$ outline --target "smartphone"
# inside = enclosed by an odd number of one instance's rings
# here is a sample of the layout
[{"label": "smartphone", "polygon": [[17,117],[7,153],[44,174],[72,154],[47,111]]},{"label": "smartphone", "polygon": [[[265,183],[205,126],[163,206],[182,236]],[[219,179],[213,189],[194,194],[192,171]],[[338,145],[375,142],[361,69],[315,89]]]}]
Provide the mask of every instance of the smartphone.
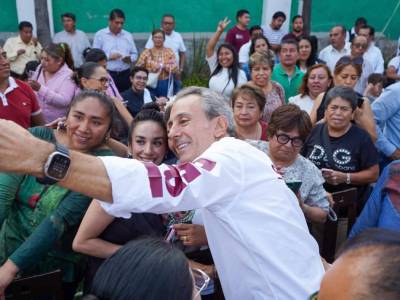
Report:
[{"label": "smartphone", "polygon": [[302,184],[302,181],[298,180],[294,181],[285,181],[286,185],[296,194],[297,194]]},{"label": "smartphone", "polygon": [[364,102],[364,98],[363,97],[359,97],[357,100],[357,104],[358,108],[361,108]]}]

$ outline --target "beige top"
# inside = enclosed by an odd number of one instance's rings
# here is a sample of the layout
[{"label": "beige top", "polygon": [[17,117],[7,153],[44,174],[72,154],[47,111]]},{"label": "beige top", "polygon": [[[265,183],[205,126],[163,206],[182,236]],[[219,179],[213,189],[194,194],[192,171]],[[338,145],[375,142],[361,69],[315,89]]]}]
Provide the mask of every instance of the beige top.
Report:
[{"label": "beige top", "polygon": [[[24,71],[26,63],[33,60],[40,61],[40,55],[42,47],[38,41],[36,47],[32,41],[32,39],[27,45],[22,41],[19,35],[16,37],[12,37],[8,39],[4,45],[3,49],[7,52],[7,56],[10,61],[11,71],[12,71],[20,75],[22,75]],[[26,52],[20,55],[17,55],[17,51],[23,48]]]}]

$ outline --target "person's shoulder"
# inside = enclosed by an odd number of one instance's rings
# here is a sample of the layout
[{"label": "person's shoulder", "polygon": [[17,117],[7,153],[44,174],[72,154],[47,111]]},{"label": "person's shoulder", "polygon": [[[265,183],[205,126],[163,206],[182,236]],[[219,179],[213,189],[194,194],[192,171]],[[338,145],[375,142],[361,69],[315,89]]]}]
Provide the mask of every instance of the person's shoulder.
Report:
[{"label": "person's shoulder", "polygon": [[370,137],[367,131],[364,129],[355,124],[353,124],[350,129],[349,131],[349,135],[348,135],[351,139],[355,139],[353,138],[360,140],[370,139]]},{"label": "person's shoulder", "polygon": [[301,94],[298,94],[294,96],[288,98],[288,102],[291,103],[295,104],[299,102],[302,99]]},{"label": "person's shoulder", "polygon": [[30,92],[31,91],[32,91],[31,87],[25,82],[19,79],[13,78],[19,89],[20,88]]},{"label": "person's shoulder", "polygon": [[126,98],[130,97],[133,93],[133,92],[132,88],[130,88],[120,93],[123,98],[127,97]]}]

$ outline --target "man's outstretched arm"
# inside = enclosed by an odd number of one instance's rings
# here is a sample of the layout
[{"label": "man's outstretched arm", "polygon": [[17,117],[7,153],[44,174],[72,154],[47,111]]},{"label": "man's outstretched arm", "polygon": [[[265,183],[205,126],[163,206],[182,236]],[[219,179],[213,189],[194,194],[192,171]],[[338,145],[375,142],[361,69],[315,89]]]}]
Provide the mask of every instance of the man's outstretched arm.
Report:
[{"label": "man's outstretched arm", "polygon": [[[28,174],[39,177],[44,176],[43,169],[45,163],[48,157],[55,149],[54,145],[34,137],[29,132],[12,121],[0,120],[0,171],[5,172],[11,172],[23,174]],[[111,184],[104,166],[102,162],[99,158],[74,151],[70,151],[71,160],[71,164],[66,178],[58,184],[64,187],[91,197],[103,200],[108,202],[112,202],[112,195]]]}]

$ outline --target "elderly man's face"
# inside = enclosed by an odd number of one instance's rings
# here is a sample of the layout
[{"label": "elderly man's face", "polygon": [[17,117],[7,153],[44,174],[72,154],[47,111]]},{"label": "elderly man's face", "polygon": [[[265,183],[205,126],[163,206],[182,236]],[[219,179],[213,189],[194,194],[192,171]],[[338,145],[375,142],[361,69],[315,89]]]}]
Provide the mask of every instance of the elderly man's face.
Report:
[{"label": "elderly man's face", "polygon": [[173,104],[167,126],[168,128],[168,136],[170,149],[175,152],[181,162],[190,162],[198,157],[215,141],[218,136],[218,117],[209,120],[203,111],[201,99],[195,95],[188,95]]}]

